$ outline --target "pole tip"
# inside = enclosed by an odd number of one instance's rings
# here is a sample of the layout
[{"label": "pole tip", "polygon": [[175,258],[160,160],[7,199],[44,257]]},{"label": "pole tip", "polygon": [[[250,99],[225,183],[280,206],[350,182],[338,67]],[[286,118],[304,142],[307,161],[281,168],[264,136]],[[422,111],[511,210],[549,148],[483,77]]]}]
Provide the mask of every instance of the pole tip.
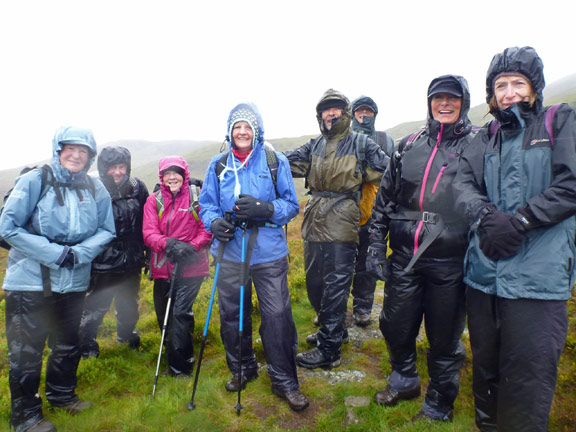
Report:
[{"label": "pole tip", "polygon": [[191,402],[187,405],[187,409],[190,410],[194,410],[196,407],[194,403],[192,402]]}]

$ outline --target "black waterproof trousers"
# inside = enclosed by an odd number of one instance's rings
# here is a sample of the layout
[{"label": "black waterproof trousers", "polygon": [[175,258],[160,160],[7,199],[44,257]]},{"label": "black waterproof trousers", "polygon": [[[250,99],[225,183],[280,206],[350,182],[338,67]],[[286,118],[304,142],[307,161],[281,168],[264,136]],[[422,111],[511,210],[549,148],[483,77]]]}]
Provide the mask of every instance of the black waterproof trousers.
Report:
[{"label": "black waterproof trousers", "polygon": [[553,400],[556,383],[558,362],[567,337],[568,325],[566,301],[526,299],[508,299],[486,294],[468,286],[467,293],[468,322],[473,360],[473,387],[477,425],[481,431],[522,432],[544,432],[548,430],[548,418]]},{"label": "black waterproof trousers", "polygon": [[318,335],[318,349],[332,359],[340,359],[343,330],[344,332],[347,305],[354,269],[354,263],[357,251],[357,245],[353,243],[321,242],[314,242],[304,241],[306,281],[308,296],[310,302],[318,314],[321,325]]},{"label": "black waterproof trousers", "polygon": [[425,399],[425,411],[430,414],[448,415],[452,410],[459,390],[458,373],[463,364],[465,357],[464,347],[460,340],[465,324],[465,286],[462,281],[462,258],[429,262],[420,259],[408,273],[403,270],[410,258],[394,252],[391,256],[391,278],[385,285],[384,305],[380,318],[380,328],[387,344],[392,370],[405,377],[417,377],[416,356],[416,341],[423,318],[427,337],[430,347],[427,355],[428,369],[430,380]]},{"label": "black waterproof trousers", "polygon": [[[297,333],[293,319],[287,280],[288,265],[286,257],[275,261],[249,266],[249,275],[244,288],[242,351],[241,367],[243,376],[255,375],[258,368],[252,344],[252,282],[256,292],[260,309],[261,323],[259,331],[262,341],[270,379],[273,385],[285,392],[299,390],[295,359],[297,348]],[[221,336],[225,348],[227,364],[232,375],[239,375],[239,347],[240,282],[240,269],[242,264],[228,261],[222,261],[217,284],[221,326]]]},{"label": "black waterproof trousers", "polygon": [[[184,277],[176,276],[173,290],[166,333],[165,345],[170,375],[186,374],[191,374],[194,362],[193,335],[195,323],[193,304],[199,292],[204,277]],[[160,331],[162,331],[168,300],[170,281],[166,279],[156,279],[154,283],[153,295],[154,305]]]},{"label": "black waterproof trousers", "polygon": [[76,373],[80,357],[78,331],[82,312],[85,292],[77,292],[61,294],[55,293],[45,298],[42,292],[18,291],[6,291],[6,330],[10,362],[9,381],[11,397],[11,406],[10,423],[17,431],[26,430],[42,419],[42,400],[38,392],[42,367],[42,355],[46,342],[49,336],[50,354],[47,361],[46,378],[46,399],[54,406],[65,406],[78,401],[75,391],[77,382]]},{"label": "black waterproof trousers", "polygon": [[369,273],[366,273],[366,265],[365,267],[368,245],[369,247],[369,240],[368,223],[360,227],[359,235],[360,241],[357,254],[352,287],[353,305],[353,313],[360,315],[370,315],[372,310],[377,281],[376,277]]},{"label": "black waterproof trousers", "polygon": [[136,325],[139,318],[138,306],[141,271],[137,270],[121,273],[93,273],[89,289],[86,294],[84,310],[80,327],[81,342],[83,346],[98,348],[96,341],[98,329],[111,305],[113,298],[115,302],[117,325],[117,337],[119,342],[129,342],[137,334]]}]

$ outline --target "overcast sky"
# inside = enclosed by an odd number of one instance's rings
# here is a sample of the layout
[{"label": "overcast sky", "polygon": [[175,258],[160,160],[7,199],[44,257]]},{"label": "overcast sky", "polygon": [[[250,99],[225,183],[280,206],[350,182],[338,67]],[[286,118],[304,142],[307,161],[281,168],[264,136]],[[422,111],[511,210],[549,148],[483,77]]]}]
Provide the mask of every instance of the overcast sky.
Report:
[{"label": "overcast sky", "polygon": [[383,130],[405,121],[423,119],[426,114],[426,88],[434,77],[448,73],[463,75],[470,84],[473,106],[485,100],[485,72],[493,55],[510,46],[532,45],[544,61],[546,79],[549,83],[576,72],[574,5],[568,1],[407,1],[337,0],[245,1],[52,0],[4,1],[0,4],[0,169],[28,164],[50,157],[52,135],[62,123],[92,128],[99,145],[119,139],[167,140],[172,139],[223,140],[228,112],[237,102],[252,101],[261,109],[267,139],[316,134],[315,105],[327,87],[343,91],[351,100],[363,93],[374,98],[380,108],[376,127]]}]

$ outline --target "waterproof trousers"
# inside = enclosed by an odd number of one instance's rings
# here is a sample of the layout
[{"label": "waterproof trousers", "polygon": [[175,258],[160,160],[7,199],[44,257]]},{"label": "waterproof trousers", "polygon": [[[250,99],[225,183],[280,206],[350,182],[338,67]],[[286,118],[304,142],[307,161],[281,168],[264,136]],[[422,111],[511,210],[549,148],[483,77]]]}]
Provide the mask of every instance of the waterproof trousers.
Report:
[{"label": "waterproof trousers", "polygon": [[352,288],[353,304],[353,312],[358,315],[370,315],[372,310],[377,281],[376,277],[369,273],[366,273],[366,261],[367,251],[369,244],[369,240],[368,223],[360,227],[359,235],[360,241],[356,258]]},{"label": "waterproof trousers", "polygon": [[18,431],[26,430],[42,419],[42,399],[38,393],[42,367],[42,355],[47,339],[51,350],[48,358],[46,372],[46,399],[54,406],[65,406],[78,401],[75,391],[77,383],[76,373],[80,357],[78,331],[82,312],[85,292],[62,293],[54,293],[49,297],[44,297],[43,292],[17,291],[6,291],[6,330],[10,368],[9,375],[9,384],[11,396],[10,424]]},{"label": "waterproof trousers", "polygon": [[321,325],[318,335],[318,349],[331,359],[340,359],[343,332],[345,328],[345,322],[347,305],[354,269],[354,263],[357,251],[357,245],[353,243],[323,242],[314,242],[304,241],[304,248],[307,292],[310,302],[318,314]]},{"label": "waterproof trousers", "polygon": [[[288,263],[285,257],[275,261],[252,265],[249,268],[248,280],[244,283],[244,304],[240,306],[240,273],[241,263],[222,261],[217,284],[221,326],[221,335],[225,350],[228,367],[233,375],[238,375],[241,367],[243,376],[254,376],[258,369],[252,343],[252,283],[256,292],[260,309],[261,323],[259,331],[262,341],[270,379],[274,386],[285,392],[299,390],[295,359],[297,348],[297,334],[292,313],[287,281]],[[243,309],[242,358],[239,362],[239,320],[240,307]]]},{"label": "waterproof trousers", "polygon": [[117,326],[117,337],[119,342],[130,342],[137,334],[136,326],[139,316],[138,308],[141,271],[138,269],[122,273],[93,273],[89,289],[86,295],[84,309],[80,327],[81,342],[83,346],[93,345],[97,348],[96,339],[98,329],[114,298],[115,303]]},{"label": "waterproof trousers", "polygon": [[[195,323],[193,304],[199,292],[204,277],[181,277],[175,274],[176,279],[173,289],[165,340],[166,354],[169,367],[168,372],[172,375],[182,374],[187,375],[191,374],[194,362],[193,335]],[[156,279],[154,283],[153,295],[154,305],[159,327],[161,332],[164,321],[170,288],[170,280],[164,279]]]},{"label": "waterproof trousers", "polygon": [[566,301],[527,299],[508,299],[486,294],[468,286],[467,293],[468,322],[473,360],[473,388],[477,425],[481,431],[520,432],[543,432],[548,430],[548,418],[553,400],[556,383],[558,362],[567,337],[568,325]]},{"label": "waterproof trousers", "polygon": [[[380,328],[387,344],[392,370],[405,378],[418,377],[416,362],[416,341],[423,318],[427,337],[430,347],[427,354],[428,371],[430,380],[424,403],[424,412],[432,417],[447,415],[453,411],[454,403],[459,391],[459,380],[458,373],[462,366],[465,358],[465,349],[460,340],[465,324],[465,287],[463,283],[462,258],[429,262],[420,259],[408,273],[403,270],[410,258],[394,252],[391,256],[391,272],[390,279],[385,285],[384,303],[380,318]],[[398,391],[405,391],[409,389],[394,389]]]}]

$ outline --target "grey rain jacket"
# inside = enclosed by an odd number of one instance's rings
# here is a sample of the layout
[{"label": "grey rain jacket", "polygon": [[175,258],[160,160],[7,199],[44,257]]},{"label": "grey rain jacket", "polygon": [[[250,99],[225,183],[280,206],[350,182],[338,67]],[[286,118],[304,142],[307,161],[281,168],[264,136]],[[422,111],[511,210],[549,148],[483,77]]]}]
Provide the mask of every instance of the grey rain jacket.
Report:
[{"label": "grey rain jacket", "polygon": [[[517,71],[529,78],[536,93],[536,101],[533,107],[523,101],[504,110],[497,110],[493,113],[501,125],[500,129],[491,137],[488,123],[464,153],[454,186],[457,207],[472,227],[470,241],[465,260],[465,283],[488,294],[506,298],[525,298],[551,300],[565,300],[570,298],[570,292],[575,280],[575,264],[576,252],[574,244],[576,225],[574,217],[576,213],[576,115],[568,105],[562,103],[553,120],[553,146],[545,126],[545,110],[542,106],[542,90],[544,86],[543,65],[530,47],[508,49],[494,58],[487,75],[488,101],[492,94],[492,81],[501,71]],[[514,214],[521,206],[531,217],[532,223],[538,227],[527,232],[517,255],[494,262],[485,256],[478,245],[482,231],[476,227],[488,203],[492,203],[501,211]]]}]

